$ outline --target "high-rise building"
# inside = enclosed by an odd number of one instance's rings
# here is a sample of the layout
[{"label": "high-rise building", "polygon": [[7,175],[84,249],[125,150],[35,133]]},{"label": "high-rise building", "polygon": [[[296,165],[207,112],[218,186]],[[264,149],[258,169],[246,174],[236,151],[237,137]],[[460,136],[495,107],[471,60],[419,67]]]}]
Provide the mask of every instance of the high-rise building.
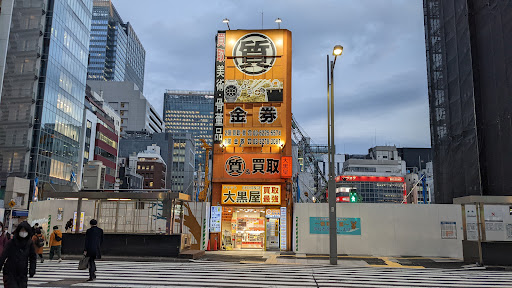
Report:
[{"label": "high-rise building", "polygon": [[131,82],[93,81],[86,81],[92,90],[99,94],[121,117],[121,133],[128,131],[146,131],[152,133],[159,133],[163,132],[163,122],[160,116],[142,93],[138,86]]},{"label": "high-rise building", "polygon": [[205,162],[205,150],[202,146],[200,139],[204,139],[209,145],[212,145],[213,137],[213,123],[214,95],[212,91],[191,91],[167,90],[164,95],[164,107],[163,112],[166,132],[177,133],[191,133],[195,141],[196,153],[196,169],[200,165],[204,166]]},{"label": "high-rise building", "polygon": [[89,38],[92,13],[92,0],[21,0],[14,2],[6,61],[5,73],[0,108],[0,179],[5,179],[9,176],[33,179],[37,179],[39,184],[50,182],[55,186],[62,185],[75,187],[75,183],[80,183],[81,170],[80,133],[82,127],[89,48]]},{"label": "high-rise building", "polygon": [[444,0],[424,0],[424,14],[426,39],[431,135],[433,153],[435,192],[436,203],[452,203],[453,198],[471,195],[512,195],[512,180],[506,168],[512,161],[510,150],[512,146],[512,102],[509,97],[512,93],[512,48],[511,28],[512,24],[512,1]]},{"label": "high-rise building", "polygon": [[[130,158],[140,152],[146,150],[148,146],[155,144],[160,147],[160,154],[164,160],[167,166],[166,179],[166,188],[170,189],[174,192],[178,192],[193,195],[194,189],[194,163],[195,155],[194,143],[191,134],[175,133],[152,133],[136,131],[126,131],[120,140],[120,144],[119,157],[132,159]],[[135,165],[130,161],[128,165],[131,169]]]},{"label": "high-rise building", "polygon": [[84,121],[82,129],[83,164],[85,165],[90,161],[99,161],[105,166],[104,181],[103,188],[110,189],[115,188],[117,172],[117,162],[119,145],[120,125],[120,116],[96,93],[91,91],[89,86],[86,87],[86,97],[84,113]]},{"label": "high-rise building", "polygon": [[145,60],[145,51],[143,46],[129,22],[124,23],[114,6],[111,0],[94,0],[92,24],[90,38],[90,61],[88,69],[88,79],[92,80],[113,81],[129,81],[134,83],[143,91],[144,82]]},{"label": "high-rise building", "polygon": [[14,0],[0,0],[0,23],[6,23],[0,26],[0,97],[2,93],[6,57],[9,39],[10,27],[7,23],[11,23],[12,13],[13,8],[14,4]]}]

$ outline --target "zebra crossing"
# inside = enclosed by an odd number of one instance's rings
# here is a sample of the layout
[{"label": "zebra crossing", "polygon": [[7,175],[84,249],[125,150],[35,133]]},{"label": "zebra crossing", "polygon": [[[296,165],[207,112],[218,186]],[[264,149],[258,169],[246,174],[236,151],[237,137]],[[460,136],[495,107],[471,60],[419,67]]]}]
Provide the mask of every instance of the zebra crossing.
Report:
[{"label": "zebra crossing", "polygon": [[232,262],[201,261],[172,263],[166,262],[136,262],[114,261],[97,261],[97,279],[91,283],[85,281],[88,277],[88,271],[77,270],[77,261],[64,261],[60,263],[38,263],[36,276],[29,279],[29,287],[131,287],[135,288],[158,287],[242,287],[246,288],[259,287],[390,287],[475,287],[512,287],[512,272],[502,271],[491,271],[480,269],[418,269],[396,268],[366,267],[349,268],[326,266],[314,266],[270,264],[243,264]]}]

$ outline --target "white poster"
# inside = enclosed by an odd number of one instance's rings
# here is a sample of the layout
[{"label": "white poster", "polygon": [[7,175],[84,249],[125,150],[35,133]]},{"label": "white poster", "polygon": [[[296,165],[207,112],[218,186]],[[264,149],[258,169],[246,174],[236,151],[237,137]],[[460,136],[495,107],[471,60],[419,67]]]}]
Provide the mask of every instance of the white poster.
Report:
[{"label": "white poster", "polygon": [[457,239],[457,233],[456,226],[456,222],[450,222],[442,221],[441,224],[441,238],[444,239]]},{"label": "white poster", "polygon": [[280,227],[280,250],[282,251],[286,251],[287,249],[287,230],[286,232],[287,226],[287,218],[286,207],[281,207]]},{"label": "white poster", "polygon": [[467,236],[467,240],[474,241],[478,241],[478,234],[477,219],[476,206],[474,205],[465,205],[466,227]]},{"label": "white poster", "polygon": [[222,211],[222,207],[220,206],[212,206],[211,208],[211,212],[210,231],[213,233],[220,233],[221,231],[221,223]]}]

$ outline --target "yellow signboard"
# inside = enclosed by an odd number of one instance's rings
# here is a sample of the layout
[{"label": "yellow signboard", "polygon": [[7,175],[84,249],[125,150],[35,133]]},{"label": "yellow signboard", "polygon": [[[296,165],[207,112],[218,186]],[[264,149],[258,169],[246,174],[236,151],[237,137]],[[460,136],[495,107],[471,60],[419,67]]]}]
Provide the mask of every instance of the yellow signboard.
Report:
[{"label": "yellow signboard", "polygon": [[221,204],[229,204],[252,205],[281,205],[281,185],[222,185],[222,200]]}]

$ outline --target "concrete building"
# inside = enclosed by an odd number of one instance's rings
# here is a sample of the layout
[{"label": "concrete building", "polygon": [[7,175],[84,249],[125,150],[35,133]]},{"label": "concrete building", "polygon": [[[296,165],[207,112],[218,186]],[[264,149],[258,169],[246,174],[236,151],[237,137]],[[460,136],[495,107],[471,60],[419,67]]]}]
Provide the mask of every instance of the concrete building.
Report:
[{"label": "concrete building", "polygon": [[104,188],[111,189],[115,188],[117,173],[117,166],[118,148],[120,129],[120,117],[104,100],[101,96],[94,92],[87,85],[86,92],[86,99],[84,109],[84,121],[82,129],[82,145],[83,149],[82,153],[83,165],[87,165],[88,162],[93,160],[101,162],[105,167]]},{"label": "concrete building", "polygon": [[135,83],[140,90],[143,91],[144,82],[145,60],[145,50],[133,28],[129,22],[124,23],[111,0],[94,0],[92,24],[90,38],[90,60],[88,68],[88,80],[115,81],[127,81]]},{"label": "concrete building", "polygon": [[172,135],[174,140],[173,149],[173,157],[171,177],[172,177],[171,186],[171,190],[174,192],[179,192],[194,196],[194,174],[196,170],[195,167],[195,142],[190,133],[176,133]]},{"label": "concrete building", "polygon": [[403,177],[406,173],[406,163],[401,159],[395,146],[377,146],[369,149],[369,155],[347,155],[347,159],[343,164],[343,175],[368,176],[398,176]]},{"label": "concrete building", "polygon": [[0,97],[2,94],[3,82],[6,63],[6,59],[9,40],[10,29],[10,25],[12,17],[12,13],[14,5],[14,0],[0,0]]},{"label": "concrete building", "polygon": [[[82,167],[80,140],[80,132],[83,122],[83,111],[89,49],[89,38],[92,14],[92,0],[63,1],[59,0],[25,0],[14,2],[11,22],[2,20],[0,30],[10,25],[9,42],[7,52],[3,87],[0,105],[0,180],[12,176],[33,180],[32,185],[38,182],[40,186],[51,181],[53,187],[64,186],[68,192],[80,180]],[[72,178],[72,174],[77,175],[76,183]]]},{"label": "concrete building", "polygon": [[155,144],[148,146],[146,150],[138,153],[137,156],[137,173],[143,177],[143,189],[166,189],[166,180],[167,166],[165,162],[160,153],[160,147]]},{"label": "concrete building", "polygon": [[510,120],[512,112],[512,103],[509,98],[512,93],[511,69],[512,71],[512,37],[510,37],[512,21],[512,1],[445,0],[424,0],[425,25],[431,134],[436,192],[435,198],[437,203],[452,203],[454,198],[472,195],[507,196],[512,195],[512,179],[505,168],[512,162],[512,154],[509,149],[512,145],[512,124]]},{"label": "concrete building", "polygon": [[128,131],[146,131],[150,133],[159,133],[163,132],[163,122],[161,118],[154,108],[145,97],[140,89],[133,82],[95,81],[87,81],[87,85],[94,91],[104,98],[107,103],[121,116],[121,133]]},{"label": "concrete building", "polygon": [[165,131],[172,133],[190,133],[194,137],[196,152],[196,168],[200,164],[204,166],[205,162],[205,150],[202,146],[200,139],[204,139],[211,147],[213,139],[213,123],[214,95],[213,91],[193,91],[167,90],[164,95],[164,103],[163,114],[165,125]]},{"label": "concrete building", "polygon": [[[143,184],[144,178],[140,175],[136,173],[136,169],[130,167],[136,167],[137,164],[130,166],[127,158],[123,158],[119,157],[118,160],[118,169],[119,189],[143,189]],[[135,158],[135,164],[136,160]]]},{"label": "concrete building", "polygon": [[173,149],[174,141],[171,133],[152,133],[137,131],[126,131],[121,137],[120,141],[119,154],[119,158],[125,158],[125,166],[131,168],[135,174],[136,172],[136,164],[137,160],[136,155],[140,152],[146,150],[147,147],[156,144],[160,149],[160,154],[167,166],[166,181],[166,187],[169,189],[172,179],[171,175],[172,171],[171,167],[173,162]]},{"label": "concrete building", "polygon": [[93,160],[85,164],[83,174],[83,190],[98,190],[108,188],[112,187],[105,187],[106,175],[106,166],[100,161]]}]

